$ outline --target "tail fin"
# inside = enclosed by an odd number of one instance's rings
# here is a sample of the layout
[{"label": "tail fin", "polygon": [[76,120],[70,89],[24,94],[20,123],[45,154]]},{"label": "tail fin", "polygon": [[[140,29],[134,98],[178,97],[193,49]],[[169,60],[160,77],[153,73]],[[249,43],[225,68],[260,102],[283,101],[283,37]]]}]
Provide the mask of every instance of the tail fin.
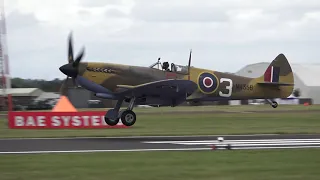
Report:
[{"label": "tail fin", "polygon": [[257,83],[261,85],[266,85],[285,86],[294,86],[294,78],[291,66],[286,58],[283,54],[279,54],[271,63],[266,70],[264,74],[260,79],[259,77],[260,81]]},{"label": "tail fin", "polygon": [[[257,78],[257,84],[263,87],[273,87],[279,90],[277,94],[280,93],[278,97],[285,98],[291,95],[293,91],[294,85],[294,78],[291,66],[286,58],[283,54],[279,54],[271,63],[266,70],[263,76]],[[271,93],[275,93],[276,92],[270,91],[271,89],[267,90]]]}]

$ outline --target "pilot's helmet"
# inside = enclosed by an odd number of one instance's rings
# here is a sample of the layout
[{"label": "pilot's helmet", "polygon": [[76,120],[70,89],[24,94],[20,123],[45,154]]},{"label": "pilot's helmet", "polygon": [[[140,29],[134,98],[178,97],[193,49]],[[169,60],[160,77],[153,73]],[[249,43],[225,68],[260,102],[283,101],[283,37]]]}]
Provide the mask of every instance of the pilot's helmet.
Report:
[{"label": "pilot's helmet", "polygon": [[162,66],[163,69],[168,69],[169,67],[169,63],[168,62],[164,62]]}]

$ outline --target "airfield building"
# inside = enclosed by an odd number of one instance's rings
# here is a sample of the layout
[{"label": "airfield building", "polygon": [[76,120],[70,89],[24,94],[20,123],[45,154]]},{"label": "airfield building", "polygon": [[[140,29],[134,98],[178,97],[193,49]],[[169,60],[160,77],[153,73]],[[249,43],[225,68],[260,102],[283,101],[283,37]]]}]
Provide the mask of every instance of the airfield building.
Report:
[{"label": "airfield building", "polygon": [[[313,102],[313,104],[320,104],[320,81],[318,77],[320,77],[320,64],[303,65],[301,64],[291,64],[292,69],[294,74],[294,79],[295,85],[294,89],[299,89],[300,91],[300,98],[311,98]],[[251,64],[244,67],[234,74],[253,78],[256,77],[263,75],[268,66],[269,66],[270,62],[263,62],[261,63]]]}]

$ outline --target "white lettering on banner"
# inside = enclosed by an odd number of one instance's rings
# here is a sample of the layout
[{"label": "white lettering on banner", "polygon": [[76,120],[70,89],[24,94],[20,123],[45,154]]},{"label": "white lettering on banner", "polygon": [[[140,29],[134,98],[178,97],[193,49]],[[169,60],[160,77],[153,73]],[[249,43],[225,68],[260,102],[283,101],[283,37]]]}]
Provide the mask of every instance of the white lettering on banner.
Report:
[{"label": "white lettering on banner", "polygon": [[69,116],[62,116],[61,118],[64,124],[64,126],[69,126],[70,122],[69,124],[71,117]]},{"label": "white lettering on banner", "polygon": [[21,116],[15,116],[15,122],[14,120],[15,126],[24,126],[24,118]]},{"label": "white lettering on banner", "polygon": [[26,120],[25,117],[20,116],[16,116],[14,120],[15,126],[20,126],[18,127],[27,126],[39,126],[43,127],[46,126],[45,120],[45,116],[35,116],[37,117],[30,116],[26,117]]},{"label": "white lettering on banner", "polygon": [[107,125],[104,120],[104,116],[60,116],[62,117],[57,116],[53,116],[51,119],[51,122],[52,126],[62,126],[60,125],[67,126],[91,126],[89,125],[96,126]]},{"label": "white lettering on banner", "polygon": [[42,126],[42,127],[46,126],[45,120],[45,116],[37,116],[37,118],[38,126]]},{"label": "white lettering on banner", "polygon": [[59,128],[64,129],[72,129],[77,128],[75,129],[81,128],[86,129],[111,128],[126,128],[121,121],[114,127],[110,127],[105,121],[105,112],[80,112],[76,113],[56,112],[9,112],[8,115],[8,125],[10,129],[51,129],[49,128],[55,129]]},{"label": "white lettering on banner", "polygon": [[[102,115],[82,116],[72,115],[71,116],[65,115],[61,115],[51,116],[35,115],[31,116],[25,115],[27,116],[14,116],[12,124],[15,127],[48,127],[54,127],[58,128],[63,127],[90,127],[109,126],[105,123],[104,119],[104,116]],[[121,123],[117,124],[121,126]]]},{"label": "white lettering on banner", "polygon": [[89,125],[89,121],[88,123],[90,117],[88,116],[82,116],[83,120],[83,122],[84,126],[88,126]]},{"label": "white lettering on banner", "polygon": [[52,127],[53,126],[56,126],[57,127],[61,125],[61,123],[58,116],[53,116],[51,119],[52,124],[51,122]]},{"label": "white lettering on banner", "polygon": [[33,117],[32,116],[28,116],[30,117],[27,117],[26,124],[26,126],[36,126],[36,123],[33,121],[35,121]]},{"label": "white lettering on banner", "polygon": [[75,126],[81,126],[81,121],[79,116],[74,116],[72,119],[72,125]]},{"label": "white lettering on banner", "polygon": [[92,116],[92,126],[99,126],[100,125],[99,120],[99,118],[98,120],[99,116]]}]

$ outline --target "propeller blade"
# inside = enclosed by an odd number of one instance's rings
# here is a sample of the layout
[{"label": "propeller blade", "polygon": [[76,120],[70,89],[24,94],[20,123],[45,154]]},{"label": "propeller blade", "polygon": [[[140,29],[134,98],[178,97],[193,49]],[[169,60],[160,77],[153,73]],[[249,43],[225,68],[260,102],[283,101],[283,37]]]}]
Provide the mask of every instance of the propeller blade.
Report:
[{"label": "propeller blade", "polygon": [[83,47],[77,57],[73,63],[73,67],[78,67],[79,63],[81,60],[85,52],[85,48]]},{"label": "propeller blade", "polygon": [[76,78],[72,78],[73,86],[78,87],[78,85],[75,79]]},{"label": "propeller blade", "polygon": [[72,35],[72,31],[69,36],[69,40],[68,43],[69,41],[68,48],[68,61],[69,63],[73,63],[74,61],[73,50]]},{"label": "propeller blade", "polygon": [[68,76],[63,82],[60,88],[60,95],[63,96],[67,96],[67,86]]}]

